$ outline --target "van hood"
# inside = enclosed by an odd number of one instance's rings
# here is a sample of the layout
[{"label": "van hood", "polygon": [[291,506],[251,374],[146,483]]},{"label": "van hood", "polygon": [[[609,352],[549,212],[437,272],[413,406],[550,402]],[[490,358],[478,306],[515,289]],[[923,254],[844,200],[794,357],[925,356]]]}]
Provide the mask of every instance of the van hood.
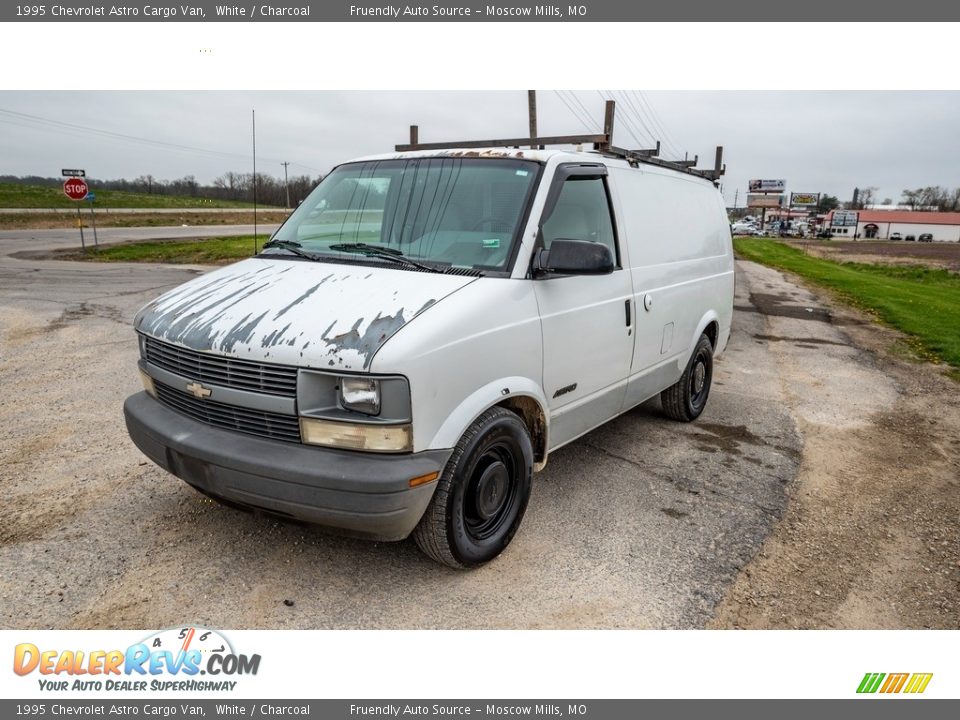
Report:
[{"label": "van hood", "polygon": [[287,259],[254,258],[214,271],[169,291],[139,310],[134,322],[136,330],[154,338],[202,352],[210,352],[250,360],[306,367],[366,370],[380,347],[403,326],[438,301],[477,279],[473,277],[366,266],[307,262]]}]

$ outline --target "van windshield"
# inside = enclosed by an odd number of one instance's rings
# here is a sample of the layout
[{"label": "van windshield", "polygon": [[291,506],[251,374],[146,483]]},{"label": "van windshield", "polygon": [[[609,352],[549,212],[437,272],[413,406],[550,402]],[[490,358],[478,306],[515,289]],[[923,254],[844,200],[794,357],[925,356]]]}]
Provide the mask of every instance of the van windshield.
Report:
[{"label": "van windshield", "polygon": [[[356,243],[402,253],[403,257],[438,268],[453,267],[481,271],[507,271],[539,169],[537,162],[512,159],[450,158],[421,158],[353,163],[338,167],[319,184],[274,236],[277,246],[268,248],[265,253],[283,253],[282,242],[297,243],[299,248],[316,256],[340,259],[349,255],[353,261],[363,261],[365,256],[356,254]],[[369,262],[383,262],[375,257],[366,257]],[[353,244],[353,252],[344,248]]]}]

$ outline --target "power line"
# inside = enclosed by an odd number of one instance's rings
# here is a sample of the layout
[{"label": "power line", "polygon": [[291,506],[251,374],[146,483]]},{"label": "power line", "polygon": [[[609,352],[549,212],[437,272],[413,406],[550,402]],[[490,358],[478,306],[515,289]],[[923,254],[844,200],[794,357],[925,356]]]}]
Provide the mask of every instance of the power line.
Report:
[{"label": "power line", "polygon": [[654,125],[662,135],[665,144],[667,145],[679,156],[681,152],[678,145],[667,131],[651,102],[641,91],[631,91],[636,95],[641,107],[645,106]]},{"label": "power line", "polygon": [[[74,134],[79,133],[86,133],[106,139],[144,145],[200,155],[229,158],[249,158],[245,154],[201,148],[109,131],[29,114],[0,108],[0,113],[9,117],[0,118],[0,122],[5,122],[30,129],[48,131],[55,129],[59,132],[70,131]],[[302,163],[292,162],[290,163],[318,173],[323,172]],[[277,159],[269,158],[276,162],[282,162]],[[36,122],[40,126],[28,124]],[[19,120],[20,124],[13,122]]]},{"label": "power line", "polygon": [[573,99],[585,115],[591,119],[591,122],[595,127],[597,131],[602,131],[602,123],[597,122],[580,99],[576,92],[571,89],[569,92]]},{"label": "power line", "polygon": [[642,132],[649,141],[651,147],[655,147],[659,140],[659,135],[645,123],[643,117],[637,113],[628,96],[623,90],[618,93],[622,99],[621,103],[624,107],[628,115],[634,119],[635,124],[642,128]]},{"label": "power line", "polygon": [[676,145],[669,136],[664,125],[663,124],[659,115],[650,99],[641,91],[633,91],[641,105],[646,107],[651,118],[654,123],[671,143],[675,146]]},{"label": "power line", "polygon": [[619,96],[623,98],[622,103],[627,113],[634,117],[635,121],[641,126],[653,145],[660,139],[659,135],[656,131],[651,129],[645,121],[643,117],[638,111],[625,91],[620,91]]},{"label": "power line", "polygon": [[554,90],[554,92],[572,114],[584,127],[589,132],[593,132],[594,130],[588,121],[583,118],[565,98],[559,90]]},{"label": "power line", "polygon": [[[631,118],[629,116],[625,108],[621,108],[620,119],[622,123],[638,148],[644,144],[639,138]],[[609,99],[615,99],[610,91],[606,92],[610,94],[610,98],[605,97],[601,91],[597,90],[598,95],[605,101]]]},{"label": "power line", "polygon": [[588,132],[599,132],[601,129],[600,125],[592,115],[585,109],[583,105],[572,91],[566,91],[572,105],[572,109],[577,116],[581,118],[581,123]]},{"label": "power line", "polygon": [[58,128],[66,128],[112,139],[120,139],[125,141],[210,155],[241,157],[241,154],[200,148],[119,133],[89,127],[41,117],[0,108],[0,113],[40,123]]}]

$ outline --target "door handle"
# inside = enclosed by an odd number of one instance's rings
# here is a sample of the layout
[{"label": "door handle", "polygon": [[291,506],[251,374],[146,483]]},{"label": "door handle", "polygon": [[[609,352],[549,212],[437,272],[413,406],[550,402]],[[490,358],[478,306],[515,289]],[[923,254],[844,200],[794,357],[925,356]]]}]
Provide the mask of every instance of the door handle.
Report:
[{"label": "door handle", "polygon": [[626,326],[630,327],[632,323],[631,310],[631,299],[626,299],[625,302],[625,316]]}]

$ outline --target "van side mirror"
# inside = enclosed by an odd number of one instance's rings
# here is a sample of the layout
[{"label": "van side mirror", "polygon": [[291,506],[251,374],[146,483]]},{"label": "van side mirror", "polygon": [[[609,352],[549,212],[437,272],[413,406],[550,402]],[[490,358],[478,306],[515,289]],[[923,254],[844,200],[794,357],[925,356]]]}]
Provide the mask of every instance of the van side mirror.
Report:
[{"label": "van side mirror", "polygon": [[540,247],[535,256],[533,266],[533,277],[537,278],[553,275],[597,275],[613,273],[614,261],[609,248],[603,244],[589,241],[557,238],[553,241],[549,249]]}]

